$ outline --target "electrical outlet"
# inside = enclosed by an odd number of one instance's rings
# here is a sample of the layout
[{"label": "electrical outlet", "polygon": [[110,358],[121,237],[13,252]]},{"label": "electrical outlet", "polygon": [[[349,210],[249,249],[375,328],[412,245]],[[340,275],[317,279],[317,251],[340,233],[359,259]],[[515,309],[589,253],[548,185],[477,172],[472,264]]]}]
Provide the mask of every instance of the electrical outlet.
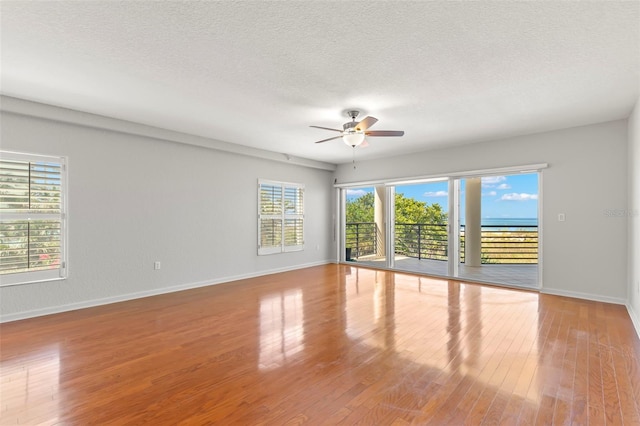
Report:
[{"label": "electrical outlet", "polygon": [[155,261],[154,264],[154,270],[160,270],[161,268],[161,262],[159,261]]}]

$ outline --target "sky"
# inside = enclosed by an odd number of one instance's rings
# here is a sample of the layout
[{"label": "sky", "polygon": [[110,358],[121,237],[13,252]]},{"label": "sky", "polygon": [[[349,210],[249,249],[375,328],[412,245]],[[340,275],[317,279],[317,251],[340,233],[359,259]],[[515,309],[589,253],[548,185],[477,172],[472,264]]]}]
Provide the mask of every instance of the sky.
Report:
[{"label": "sky", "polygon": [[[536,218],[538,214],[538,173],[531,173],[523,174],[519,173],[514,175],[492,176],[482,178],[481,214],[483,218]],[[436,203],[440,204],[444,211],[448,211],[448,181],[421,184],[396,186],[396,193],[403,193],[405,196],[432,204]],[[354,199],[367,192],[373,192],[373,187],[347,190],[347,199]],[[465,182],[464,178],[461,182],[461,214],[464,215],[464,194]]]}]

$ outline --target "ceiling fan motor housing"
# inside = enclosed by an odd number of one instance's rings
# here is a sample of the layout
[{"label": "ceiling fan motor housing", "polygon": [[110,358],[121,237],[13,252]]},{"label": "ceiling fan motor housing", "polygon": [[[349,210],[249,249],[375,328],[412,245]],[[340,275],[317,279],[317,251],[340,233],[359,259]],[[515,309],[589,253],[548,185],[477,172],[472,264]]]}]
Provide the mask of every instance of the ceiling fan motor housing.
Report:
[{"label": "ceiling fan motor housing", "polygon": [[343,124],[343,128],[344,132],[354,132],[356,131],[356,127],[358,124],[357,122],[353,121],[352,122],[348,122]]}]

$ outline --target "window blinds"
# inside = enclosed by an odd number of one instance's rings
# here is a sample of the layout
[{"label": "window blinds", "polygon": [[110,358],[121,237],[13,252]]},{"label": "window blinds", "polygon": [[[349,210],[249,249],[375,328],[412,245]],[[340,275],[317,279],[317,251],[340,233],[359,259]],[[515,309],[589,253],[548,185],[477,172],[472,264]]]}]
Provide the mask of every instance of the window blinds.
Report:
[{"label": "window blinds", "polygon": [[60,278],[64,275],[65,264],[64,239],[64,200],[65,168],[63,158],[41,156],[4,152],[0,152],[0,273],[3,285],[7,285]]},{"label": "window blinds", "polygon": [[261,255],[303,250],[304,246],[304,185],[298,184],[259,180],[258,185],[259,200],[258,215],[258,254]]}]

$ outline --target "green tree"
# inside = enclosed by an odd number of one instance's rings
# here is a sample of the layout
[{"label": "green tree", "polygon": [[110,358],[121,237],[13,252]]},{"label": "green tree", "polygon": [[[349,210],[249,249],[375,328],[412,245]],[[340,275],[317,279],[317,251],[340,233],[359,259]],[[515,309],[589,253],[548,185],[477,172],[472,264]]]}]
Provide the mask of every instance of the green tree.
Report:
[{"label": "green tree", "polygon": [[[447,230],[445,226],[448,218],[438,203],[431,204],[411,198],[406,197],[401,193],[396,193],[395,198],[395,218],[396,228],[395,249],[396,253],[414,257],[426,257],[434,259],[447,259]],[[355,248],[357,256],[374,253],[374,241],[376,230],[372,223],[374,219],[375,199],[373,193],[369,193],[352,200],[348,200],[346,204],[346,238],[347,246]],[[365,222],[372,225],[348,225]]]},{"label": "green tree", "polygon": [[367,222],[374,222],[374,206],[375,202],[373,193],[368,193],[352,200],[347,200],[346,207],[346,223]]},{"label": "green tree", "polygon": [[396,253],[414,257],[424,257],[444,260],[447,256],[447,228],[441,225],[447,224],[447,215],[438,203],[431,204],[411,198],[407,198],[401,193],[397,193],[395,197],[395,206],[396,240],[395,249]]},{"label": "green tree", "polygon": [[[442,211],[442,207],[437,203],[431,204],[411,198],[407,198],[401,193],[395,194],[395,223],[425,224],[443,224],[447,222],[447,214]],[[374,222],[374,206],[375,202],[373,193],[368,193],[355,199],[346,201],[346,223],[363,222]]]},{"label": "green tree", "polygon": [[422,224],[445,224],[447,221],[447,214],[442,211],[442,207],[437,203],[429,205],[427,202],[419,201],[413,198],[407,198],[401,192],[395,195],[395,223]]}]

